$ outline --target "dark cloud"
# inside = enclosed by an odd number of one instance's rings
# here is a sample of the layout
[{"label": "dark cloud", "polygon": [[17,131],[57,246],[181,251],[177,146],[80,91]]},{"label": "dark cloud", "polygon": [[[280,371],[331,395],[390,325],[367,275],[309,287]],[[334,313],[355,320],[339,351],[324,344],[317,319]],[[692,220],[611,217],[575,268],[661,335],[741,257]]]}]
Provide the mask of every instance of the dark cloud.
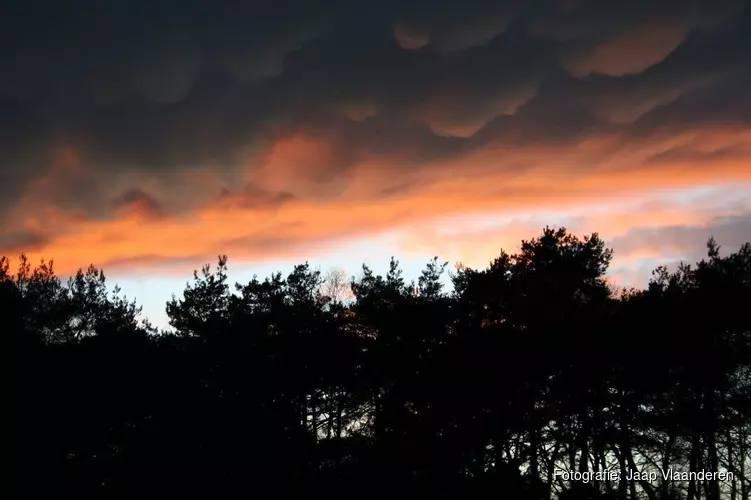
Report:
[{"label": "dark cloud", "polygon": [[42,247],[50,241],[47,236],[36,231],[26,230],[16,230],[8,232],[0,232],[0,248],[5,249],[6,255],[16,255],[25,252],[34,251]]},{"label": "dark cloud", "polygon": [[[599,0],[510,0],[469,4],[449,1],[299,0],[228,2],[209,0],[37,0],[9,0],[0,7],[0,201],[0,219],[28,190],[65,209],[82,210],[91,217],[108,215],[114,199],[130,188],[141,197],[132,201],[151,214],[189,208],[191,195],[170,203],[159,201],[173,189],[175,176],[191,170],[210,170],[241,203],[273,205],[308,195],[334,197],[345,190],[346,174],[366,159],[391,173],[381,192],[410,191],[397,174],[493,146],[560,146],[596,134],[621,133],[623,148],[668,126],[689,128],[704,123],[749,123],[749,2],[729,0],[603,2]],[[328,145],[327,154],[304,161],[293,155],[299,167],[279,175],[297,178],[278,194],[238,193],[237,186],[280,166],[273,161],[276,146],[299,136]],[[76,174],[50,174],[51,156],[62,147],[76,151],[82,164]],[[133,187],[133,177],[149,176],[150,195]],[[34,182],[54,177],[41,192]],[[519,162],[507,164],[509,169],[525,168]]]},{"label": "dark cloud", "polygon": [[700,1],[670,0],[658,2],[637,1],[633,2],[601,2],[589,1],[558,2],[559,6],[542,13],[529,23],[529,31],[533,36],[554,39],[559,42],[558,52],[561,63],[573,75],[581,78],[593,75],[606,75],[616,77],[639,74],[672,55],[693,32],[715,32],[718,28],[725,29],[726,22],[740,13],[744,5],[743,0],[713,1]]},{"label": "dark cloud", "polygon": [[484,45],[506,30],[514,19],[521,12],[524,2],[520,0],[500,2],[479,2],[472,5],[465,5],[458,11],[455,5],[445,2],[434,2],[420,1],[407,3],[397,15],[393,23],[394,37],[401,48],[411,50],[427,48],[442,51],[458,51]]},{"label": "dark cloud", "polygon": [[150,195],[139,189],[135,188],[129,190],[124,193],[114,201],[113,206],[115,212],[131,214],[141,218],[152,219],[160,217],[163,212],[163,208],[161,204]]},{"label": "dark cloud", "polygon": [[701,86],[674,98],[664,105],[653,109],[641,116],[636,120],[631,129],[632,136],[636,138],[648,138],[668,126],[674,132],[727,125],[746,125],[751,123],[751,95],[746,89],[751,88],[751,66],[733,72],[727,71],[723,78],[717,78],[714,84]]},{"label": "dark cloud", "polygon": [[665,266],[671,272],[676,271],[681,263],[693,265],[707,257],[706,243],[712,236],[720,246],[720,255],[726,255],[737,251],[751,239],[751,213],[740,211],[739,215],[716,217],[706,224],[696,225],[673,225],[653,227],[634,227],[625,234],[608,240],[608,246],[614,249],[614,257],[611,274],[618,285],[628,287],[632,286],[640,288],[646,286],[653,274],[653,270],[658,266]]},{"label": "dark cloud", "polygon": [[217,201],[218,205],[224,207],[249,208],[251,209],[277,207],[282,205],[295,199],[294,195],[288,192],[271,193],[251,184],[247,184],[241,191],[235,192],[225,189],[220,192]]},{"label": "dark cloud", "polygon": [[703,151],[684,146],[673,148],[668,150],[654,155],[644,162],[644,166],[660,166],[664,164],[674,164],[681,162],[687,164],[691,163],[701,165],[705,167],[717,161],[723,161],[730,160],[738,162],[742,162],[747,161],[748,151],[739,147],[724,147],[719,149],[708,151]]},{"label": "dark cloud", "polygon": [[611,239],[609,243],[618,256],[627,256],[646,249],[664,255],[680,256],[680,260],[690,263],[696,262],[706,256],[705,244],[711,236],[722,246],[731,250],[736,250],[751,239],[751,213],[746,214],[727,217],[720,217],[705,226],[665,226],[657,228],[634,228],[623,236]]}]

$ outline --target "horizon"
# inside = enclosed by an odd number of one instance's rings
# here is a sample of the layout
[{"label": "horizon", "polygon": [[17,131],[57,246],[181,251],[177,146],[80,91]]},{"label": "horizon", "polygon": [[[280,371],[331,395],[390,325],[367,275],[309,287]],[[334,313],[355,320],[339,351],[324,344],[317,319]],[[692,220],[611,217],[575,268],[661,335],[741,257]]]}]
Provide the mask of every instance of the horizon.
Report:
[{"label": "horizon", "polygon": [[597,231],[615,250],[611,279],[625,286],[644,286],[655,265],[696,260],[698,250],[711,235],[731,252],[751,233],[751,56],[751,9],[747,1],[656,4],[646,0],[604,6],[584,0],[508,0],[474,4],[383,1],[347,5],[328,0],[312,4],[299,0],[228,4],[198,1],[179,5],[159,0],[104,4],[64,0],[49,11],[14,1],[4,13],[8,52],[0,82],[0,255],[53,259],[64,277],[91,263],[103,269],[159,323],[164,322],[164,304],[199,267],[225,253],[239,281],[308,259],[323,269],[338,267],[352,275],[363,261],[377,268],[396,255],[413,276],[430,257],[482,267],[503,248],[513,251],[520,240],[535,237],[543,226],[564,226],[579,235]]},{"label": "horizon", "polygon": [[[390,255],[381,261],[363,260],[357,263],[357,257],[350,257],[353,250],[366,248],[372,251],[372,245],[367,242],[330,252],[321,259],[304,259],[300,261],[285,260],[267,261],[234,272],[232,256],[227,255],[227,275],[231,294],[235,293],[234,284],[246,284],[254,278],[263,280],[279,271],[285,278],[298,264],[309,264],[312,270],[320,272],[322,276],[331,271],[343,272],[349,286],[350,281],[361,276],[363,266],[370,268],[375,274],[384,276],[388,270],[390,257],[396,258],[406,283],[416,282],[421,272],[432,258],[448,265],[440,280],[446,293],[453,291],[451,275],[460,266],[482,271],[503,251],[511,255],[519,252],[522,240],[512,247],[500,248],[488,261],[447,261],[439,255],[413,255],[405,260],[397,255]],[[209,265],[213,273],[217,262],[215,258],[185,270],[183,277],[150,276],[146,273],[139,273],[126,277],[116,274],[110,274],[105,268],[98,268],[107,278],[107,288],[110,293],[115,287],[120,289],[120,296],[136,302],[142,309],[140,320],[146,320],[161,331],[172,331],[165,308],[171,297],[181,299],[184,288],[192,282],[192,271],[200,271],[202,266]],[[738,250],[743,243],[727,246],[710,233],[700,244],[694,244],[690,252],[673,254],[671,259],[660,255],[627,261],[626,267],[613,266],[620,261],[616,251],[606,273],[606,279],[614,291],[629,289],[645,289],[652,277],[654,270],[663,265],[671,272],[675,272],[680,264],[692,265],[706,258],[705,245],[709,238],[714,238],[719,246],[720,255],[725,256]],[[539,237],[544,227],[524,239],[528,240]],[[64,282],[73,277],[55,274]],[[704,232],[699,232],[692,238],[696,243]],[[584,237],[599,233],[578,234],[569,230],[573,234]],[[14,260],[6,256],[13,271]],[[343,255],[350,265],[341,265]],[[611,248],[608,240],[604,240],[606,248]],[[40,263],[29,262],[33,268]],[[88,265],[78,268],[85,272]],[[554,229],[562,226],[545,226]],[[48,264],[55,259],[45,259]]]}]

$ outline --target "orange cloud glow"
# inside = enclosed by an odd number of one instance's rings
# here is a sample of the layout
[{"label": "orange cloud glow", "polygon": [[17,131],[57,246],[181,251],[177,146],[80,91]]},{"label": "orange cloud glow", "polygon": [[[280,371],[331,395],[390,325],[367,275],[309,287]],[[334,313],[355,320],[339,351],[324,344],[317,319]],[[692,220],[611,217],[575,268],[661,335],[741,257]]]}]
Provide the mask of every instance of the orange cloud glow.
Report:
[{"label": "orange cloud glow", "polygon": [[[522,237],[531,237],[539,230],[538,223],[514,224],[504,228],[474,232],[460,232],[451,238],[429,226],[445,218],[465,214],[517,214],[550,214],[551,219],[568,212],[570,217],[587,216],[572,228],[586,232],[598,230],[614,238],[634,228],[706,224],[717,217],[751,211],[751,202],[722,210],[708,200],[687,207],[656,200],[621,212],[611,206],[657,190],[691,188],[710,183],[751,183],[750,155],[751,135],[747,130],[726,130],[669,135],[636,148],[625,148],[597,162],[597,153],[623,140],[616,137],[589,138],[567,148],[490,148],[454,160],[427,165],[398,179],[408,182],[410,188],[384,198],[381,193],[395,180],[387,171],[400,169],[399,165],[383,165],[376,157],[360,163],[335,181],[347,187],[338,196],[324,200],[309,196],[281,197],[275,205],[267,198],[258,198],[259,204],[239,203],[239,199],[259,197],[266,191],[245,192],[198,205],[194,210],[164,218],[151,216],[154,210],[145,194],[135,196],[111,217],[96,220],[37,201],[36,209],[28,203],[23,227],[49,235],[46,242],[27,253],[33,259],[54,257],[61,272],[70,272],[89,261],[112,266],[138,258],[165,262],[190,258],[210,258],[219,251],[229,253],[235,260],[246,261],[283,257],[304,258],[327,242],[410,228],[405,249],[435,248],[435,252],[453,260],[476,262],[491,259],[502,245],[512,249]],[[329,144],[295,136],[280,141],[272,148],[266,164],[274,166],[254,179],[266,190],[296,185],[303,192],[333,158]],[[690,147],[696,156],[733,146],[745,156],[718,156],[709,166],[664,153]],[[536,167],[515,170],[517,163]]]},{"label": "orange cloud glow", "polygon": [[[578,233],[600,231],[616,248],[615,274],[661,257],[674,260],[687,256],[714,232],[733,245],[749,234],[751,171],[751,87],[749,3],[743,0],[715,2],[596,1],[568,0],[530,4],[524,0],[486,2],[357,2],[347,9],[334,1],[311,10],[305,1],[286,9],[247,7],[242,1],[217,9],[214,2],[199,2],[172,18],[169,31],[136,15],[125,24],[117,9],[95,9],[94,17],[81,16],[74,2],[62,2],[53,22],[46,22],[28,2],[15,2],[10,12],[20,25],[8,27],[8,44],[19,52],[0,72],[0,255],[54,258],[63,275],[91,262],[127,276],[147,268],[155,274],[169,272],[176,264],[195,267],[225,252],[236,262],[297,260],[372,240],[383,243],[375,252],[432,254],[481,266],[503,247],[513,250],[522,238],[533,238],[545,224],[564,225]],[[161,9],[161,0],[132,0]]]},{"label": "orange cloud glow", "polygon": [[600,74],[618,77],[631,74],[638,74],[663,60],[682,43],[687,33],[689,27],[679,21],[671,24],[657,23],[647,23],[641,27],[625,33],[617,35],[585,51],[563,52],[563,62],[566,68],[575,76],[581,78],[594,74]]}]

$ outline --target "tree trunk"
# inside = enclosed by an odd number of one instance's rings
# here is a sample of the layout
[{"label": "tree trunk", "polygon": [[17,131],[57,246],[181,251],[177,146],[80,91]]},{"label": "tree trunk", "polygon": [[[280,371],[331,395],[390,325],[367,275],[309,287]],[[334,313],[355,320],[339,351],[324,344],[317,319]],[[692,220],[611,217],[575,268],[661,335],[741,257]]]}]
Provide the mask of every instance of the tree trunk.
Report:
[{"label": "tree trunk", "polygon": [[[645,480],[639,480],[639,484],[640,484],[650,500],[656,500],[656,497],[653,486],[649,481]],[[634,460],[632,451],[630,447],[630,443],[626,442],[625,445],[624,453],[626,456],[630,469],[634,471],[638,470]],[[635,488],[634,481],[632,481],[632,498],[635,498],[635,494],[634,492]]]},{"label": "tree trunk", "polygon": [[529,432],[530,448],[530,473],[533,479],[539,479],[539,459],[538,452],[539,454],[538,446],[539,448],[538,430],[535,422],[532,422]]},{"label": "tree trunk", "polygon": [[317,401],[317,395],[315,389],[311,394],[311,421],[312,434],[314,442],[318,443],[318,424]]},{"label": "tree trunk", "polygon": [[[710,500],[710,490],[708,482],[706,478],[700,482],[700,490],[703,489],[704,493],[704,498]],[[703,454],[700,454],[698,458],[699,458],[698,465],[698,470],[706,470],[706,466]]]},{"label": "tree trunk", "polygon": [[732,437],[731,433],[730,428],[727,428],[726,433],[727,463],[728,461],[729,469],[733,472],[733,476],[729,483],[731,483],[730,500],[737,500],[737,482],[735,476],[735,467],[733,462],[734,454],[733,456],[734,449]]},{"label": "tree trunk", "polygon": [[[692,439],[689,466],[689,472],[698,472],[698,460],[700,452],[700,440],[698,431],[694,428]],[[692,478],[689,478],[689,481],[687,493],[687,500],[699,500],[696,481]]]},{"label": "tree trunk", "polygon": [[[709,390],[705,397],[706,403],[705,407],[708,421],[708,427],[707,436],[708,440],[709,464],[710,472],[715,473],[718,471],[719,463],[716,439],[717,437],[717,430],[718,424],[715,409],[715,397],[714,390]],[[709,500],[720,500],[720,481],[714,480],[705,485],[708,489],[707,496]]]},{"label": "tree trunk", "polygon": [[374,425],[375,437],[376,443],[382,444],[382,441],[384,437],[384,425],[383,406],[381,393],[381,389],[379,387],[374,395]]},{"label": "tree trunk", "polygon": [[745,430],[742,426],[739,430],[739,448],[738,452],[740,473],[741,497],[742,500],[749,500],[749,486],[747,482],[746,475],[745,464],[747,449],[747,445],[748,441],[746,439]]},{"label": "tree trunk", "polygon": [[297,398],[298,406],[299,416],[301,423],[303,429],[308,429],[308,424],[307,420],[308,414],[308,400],[307,395],[303,395]]},{"label": "tree trunk", "polygon": [[546,499],[550,500],[552,496],[552,491],[553,483],[555,480],[555,465],[558,459],[560,445],[560,441],[556,439],[555,444],[550,457],[550,460],[547,465],[547,488]]},{"label": "tree trunk", "polygon": [[[600,454],[599,458],[601,465],[601,470],[606,471],[608,467],[606,455],[607,450],[604,442],[599,452]],[[609,477],[609,473],[605,480],[605,488],[609,496],[613,496],[614,490],[613,484]]]},{"label": "tree trunk", "polygon": [[342,418],[343,408],[342,393],[337,389],[336,396],[336,423],[335,430],[337,439],[342,438]]},{"label": "tree trunk", "polygon": [[620,473],[618,488],[618,500],[627,500],[628,496],[628,482],[627,478],[628,470],[626,463],[626,459],[623,453],[619,450],[617,446],[613,446],[613,450],[619,463]]},{"label": "tree trunk", "polygon": [[503,466],[503,444],[504,440],[500,435],[496,435],[493,442],[494,460],[495,469],[498,474],[501,474]]},{"label": "tree trunk", "polygon": [[577,450],[576,441],[576,435],[577,437],[576,429],[575,418],[571,416],[570,423],[570,441],[568,446],[569,456],[569,468],[572,473],[576,470],[576,454]]},{"label": "tree trunk", "polygon": [[[600,470],[600,463],[599,440],[593,436],[593,441],[592,446],[593,450],[592,455],[592,463],[593,471],[596,478]],[[600,481],[596,479],[592,482],[595,489],[599,491],[600,487]]]},{"label": "tree trunk", "polygon": [[[666,444],[664,453],[662,459],[661,465],[663,474],[665,473],[670,466],[670,462],[671,458],[672,450],[675,440],[675,434],[671,430],[668,440]],[[668,482],[664,477],[661,481],[661,491],[660,495],[662,500],[666,500],[670,497]]]},{"label": "tree trunk", "polygon": [[473,463],[473,475],[475,478],[479,478],[483,476],[485,472],[485,452],[486,452],[484,444],[479,444],[475,446],[474,460]]},{"label": "tree trunk", "polygon": [[336,401],[331,392],[330,392],[328,397],[327,414],[327,423],[326,421],[327,429],[327,438],[331,439],[333,433],[334,425],[334,411],[336,407]]},{"label": "tree trunk", "polygon": [[620,455],[619,460],[621,464],[622,480],[626,482],[630,495],[631,500],[637,500],[636,481],[626,479],[628,470],[636,470],[634,466],[632,457],[631,456],[630,446],[628,433],[624,428],[621,433]]},{"label": "tree trunk", "polygon": [[580,447],[580,451],[581,455],[579,461],[579,471],[583,474],[588,472],[589,466],[589,419],[585,412],[579,415],[580,425],[579,435]]}]

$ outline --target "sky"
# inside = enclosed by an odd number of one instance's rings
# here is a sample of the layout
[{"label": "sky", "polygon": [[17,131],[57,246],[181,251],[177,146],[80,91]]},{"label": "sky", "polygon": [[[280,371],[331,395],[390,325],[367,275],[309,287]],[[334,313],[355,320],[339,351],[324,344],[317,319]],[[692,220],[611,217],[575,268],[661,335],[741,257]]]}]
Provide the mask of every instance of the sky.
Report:
[{"label": "sky", "polygon": [[610,279],[623,286],[645,286],[654,266],[700,259],[709,235],[731,252],[751,237],[751,0],[515,0],[472,2],[436,0],[34,0],[6,0],[0,12],[0,255],[52,259],[62,277],[94,262],[131,298],[135,297],[155,324],[166,327],[164,305],[173,292],[179,295],[195,269],[227,253],[231,280],[240,282],[306,261],[322,269],[338,268],[355,275],[363,262],[384,273],[391,255],[401,260],[407,278],[415,278],[431,257],[482,268],[503,249],[512,252],[547,226],[563,226],[580,235],[598,232],[615,252]]}]

